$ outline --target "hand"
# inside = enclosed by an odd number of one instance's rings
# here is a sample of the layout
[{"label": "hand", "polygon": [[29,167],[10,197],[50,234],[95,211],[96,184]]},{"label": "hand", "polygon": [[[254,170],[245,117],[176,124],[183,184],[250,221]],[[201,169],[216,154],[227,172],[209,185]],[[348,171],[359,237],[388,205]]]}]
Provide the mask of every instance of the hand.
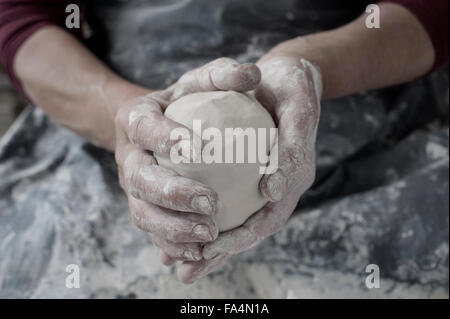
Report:
[{"label": "hand", "polygon": [[178,275],[183,282],[190,283],[221,267],[231,256],[255,246],[267,237],[279,231],[286,222],[295,208],[300,197],[313,183],[315,176],[315,147],[316,133],[320,115],[321,77],[316,67],[305,60],[286,55],[279,56],[267,56],[257,63],[262,73],[262,79],[260,84],[254,92],[255,96],[272,115],[278,128],[279,136],[278,144],[279,164],[278,170],[273,174],[263,176],[260,182],[260,190],[270,202],[246,221],[244,225],[219,235],[217,239],[205,245],[202,251],[204,259],[196,262],[188,261],[182,263],[178,270]]},{"label": "hand", "polygon": [[116,116],[116,141],[115,156],[119,171],[119,180],[128,198],[131,215],[134,222],[140,229],[150,233],[153,243],[162,249],[161,260],[168,265],[178,260],[185,261],[197,261],[202,259],[201,244],[216,239],[219,230],[211,218],[217,212],[218,198],[217,193],[208,186],[193,180],[183,177],[171,170],[159,166],[153,155],[155,153],[168,156],[172,147],[179,147],[183,140],[170,140],[170,131],[183,126],[165,117],[162,111],[173,101],[187,94],[204,91],[226,90],[245,91],[254,89],[260,81],[260,70],[253,64],[239,64],[231,59],[221,58],[199,68],[186,73],[173,85],[164,91],[151,93],[134,100],[119,110]]}]

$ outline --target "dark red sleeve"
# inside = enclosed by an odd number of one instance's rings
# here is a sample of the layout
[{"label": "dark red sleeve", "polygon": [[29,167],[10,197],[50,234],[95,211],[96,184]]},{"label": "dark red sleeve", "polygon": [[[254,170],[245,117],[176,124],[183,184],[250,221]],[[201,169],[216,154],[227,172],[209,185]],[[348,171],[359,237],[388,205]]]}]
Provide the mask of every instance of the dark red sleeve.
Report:
[{"label": "dark red sleeve", "polygon": [[0,61],[3,65],[13,84],[17,89],[23,93],[21,86],[13,71],[13,59],[18,49],[25,40],[34,32],[46,25],[57,25],[65,28],[65,19],[69,13],[65,12],[66,6],[71,3],[80,5],[79,1],[49,0],[0,0]]},{"label": "dark red sleeve", "polygon": [[399,4],[405,7],[417,17],[427,32],[432,42],[435,52],[435,60],[431,71],[433,71],[447,64],[448,64],[449,54],[449,0],[386,0],[382,2],[391,2]]}]

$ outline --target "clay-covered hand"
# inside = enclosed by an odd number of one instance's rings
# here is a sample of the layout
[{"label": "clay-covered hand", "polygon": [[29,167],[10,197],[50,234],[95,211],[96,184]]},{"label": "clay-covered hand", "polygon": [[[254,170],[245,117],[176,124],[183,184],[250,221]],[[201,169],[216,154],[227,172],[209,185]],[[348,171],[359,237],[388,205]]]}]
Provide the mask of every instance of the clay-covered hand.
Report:
[{"label": "clay-covered hand", "polygon": [[119,110],[116,116],[116,137],[115,158],[118,165],[119,180],[128,198],[131,215],[134,222],[140,229],[149,232],[155,245],[159,246],[162,251],[161,258],[164,263],[169,264],[176,260],[192,261],[202,259],[201,243],[210,242],[218,236],[218,229],[211,217],[218,211],[218,194],[208,186],[193,180],[183,177],[171,170],[159,166],[153,154],[169,155],[171,148],[182,148],[183,140],[170,140],[170,133],[175,129],[183,126],[165,117],[163,111],[173,101],[187,94],[204,91],[225,90],[245,91],[254,89],[260,81],[260,70],[253,64],[240,64],[231,59],[221,58],[199,68],[186,73],[173,85],[163,91],[150,93],[134,100]]},{"label": "clay-covered hand", "polygon": [[181,264],[178,270],[178,275],[183,282],[190,283],[221,267],[233,255],[253,247],[269,236],[279,231],[286,222],[295,208],[300,197],[313,183],[315,176],[315,141],[320,112],[320,101],[322,86],[321,76],[317,68],[306,60],[286,55],[271,56],[269,55],[260,60],[257,64],[262,73],[262,81],[255,91],[255,96],[272,115],[278,128],[278,169],[272,174],[263,176],[260,182],[260,190],[270,202],[246,221],[242,226],[220,234],[216,240],[205,245],[202,252],[204,259],[197,262],[186,261]]}]

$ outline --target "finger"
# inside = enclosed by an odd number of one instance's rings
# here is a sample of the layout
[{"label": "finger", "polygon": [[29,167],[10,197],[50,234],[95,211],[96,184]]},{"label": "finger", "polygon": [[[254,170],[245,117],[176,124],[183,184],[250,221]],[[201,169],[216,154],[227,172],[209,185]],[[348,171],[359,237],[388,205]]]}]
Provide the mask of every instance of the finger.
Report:
[{"label": "finger", "polygon": [[260,236],[254,232],[252,228],[246,225],[243,225],[230,231],[225,232],[220,234],[217,239],[213,242],[204,246],[202,253],[205,260],[209,260],[213,259],[222,254],[236,254],[240,252],[244,251],[253,247],[263,239]]},{"label": "finger", "polygon": [[279,231],[292,213],[302,193],[298,188],[293,188],[282,201],[268,204],[255,214],[249,218],[245,224],[228,232],[221,233],[217,239],[213,242],[206,244],[203,249],[203,257],[207,260],[214,258],[218,255],[225,254],[236,254],[254,247],[267,237]]},{"label": "finger", "polygon": [[188,261],[198,261],[202,259],[201,248],[199,243],[172,243],[164,239],[154,235],[150,233],[152,240],[152,242],[164,252],[168,256],[175,260]]},{"label": "finger", "polygon": [[[298,95],[302,97],[306,100],[314,104],[319,104],[322,93],[322,77],[319,69],[311,63],[303,59],[299,59],[285,56],[286,57],[273,57],[257,63],[262,73],[261,83],[255,91],[256,96],[264,105],[270,109],[277,104],[281,104],[284,100],[288,100],[292,97]],[[279,114],[283,113],[282,108],[277,107]]]},{"label": "finger", "polygon": [[118,161],[122,160],[121,171],[123,178],[124,189],[134,197],[156,205],[178,211],[189,212],[194,212],[207,215],[215,215],[218,210],[218,195],[213,189],[206,185],[194,180],[184,177],[169,169],[157,165],[156,160],[146,152],[136,147],[132,150],[126,147],[127,155],[117,155]]},{"label": "finger", "polygon": [[158,154],[169,156],[172,148],[179,152],[183,147],[183,141],[189,141],[193,133],[190,129],[164,116],[162,112],[161,107],[156,100],[149,95],[138,100],[133,106],[121,108],[116,117],[116,125],[120,131],[125,132],[126,136],[130,142],[145,150],[152,151]]},{"label": "finger", "polygon": [[[278,156],[278,169],[272,174],[267,174],[262,177],[259,184],[261,192],[266,198],[273,202],[281,200],[289,187],[300,182],[306,187],[310,187],[314,181],[315,175],[315,156],[314,143],[318,119],[306,117],[302,114],[298,115],[298,110],[294,107],[287,108],[279,120],[278,131],[278,142],[277,146]],[[295,103],[295,99],[289,103]]]},{"label": "finger", "polygon": [[171,87],[163,94],[166,99],[173,100],[177,99],[185,95],[197,92],[213,91],[220,90],[231,90],[243,92],[255,89],[261,80],[261,73],[258,67],[252,63],[247,63],[241,64],[230,58],[219,58],[201,67],[186,73]]},{"label": "finger", "polygon": [[218,230],[217,226],[211,218],[207,216],[194,213],[185,213],[177,212],[141,201],[129,196],[129,201],[131,216],[133,221],[137,227],[143,230],[168,241],[174,243],[209,242],[215,239],[218,234]]},{"label": "finger", "polygon": [[203,260],[196,262],[184,262],[178,267],[177,274],[180,281],[186,284],[190,284],[207,275],[212,272],[216,271],[222,267],[228,261],[231,256],[227,255],[220,255],[210,260]]},{"label": "finger", "polygon": [[289,186],[295,183],[302,182],[310,187],[315,177],[315,155],[314,144],[318,123],[320,106],[316,103],[315,92],[312,98],[306,96],[302,94],[296,94],[283,101],[281,105],[277,107],[275,112],[278,125],[278,142],[275,147],[278,153],[278,169],[272,174],[267,174],[263,176],[260,182],[260,189],[263,195],[269,200],[273,202],[279,201],[284,195]]},{"label": "finger", "polygon": [[[203,86],[199,87],[208,90],[212,89],[223,90],[231,90],[243,92],[255,89],[261,80],[261,73],[258,67],[253,63],[247,63],[241,64],[229,58],[220,58],[200,69],[199,74],[199,78],[206,80],[208,76],[209,80],[203,82]],[[205,78],[201,76],[205,74]]]},{"label": "finger", "polygon": [[172,264],[176,263],[176,259],[169,256],[169,255],[162,251],[160,251],[160,259],[163,264],[167,266],[171,266]]}]

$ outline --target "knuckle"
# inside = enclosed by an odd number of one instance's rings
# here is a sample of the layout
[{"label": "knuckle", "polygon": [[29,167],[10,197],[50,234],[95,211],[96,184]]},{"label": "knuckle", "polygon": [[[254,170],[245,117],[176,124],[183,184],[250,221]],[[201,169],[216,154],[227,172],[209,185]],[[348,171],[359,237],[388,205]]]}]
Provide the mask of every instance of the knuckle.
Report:
[{"label": "knuckle", "polygon": [[128,136],[131,142],[135,144],[139,137],[141,130],[141,129],[144,124],[145,118],[143,115],[139,115],[136,119],[135,118],[129,126],[129,129]]},{"label": "knuckle", "polygon": [[118,165],[119,169],[123,168],[124,166],[128,166],[127,162],[128,163],[130,159],[130,157],[134,156],[134,155],[136,151],[136,147],[130,144],[125,144],[125,145],[117,147],[116,152],[115,150],[114,156],[115,160]]},{"label": "knuckle", "polygon": [[213,63],[223,65],[230,64],[234,64],[238,63],[233,59],[228,57],[221,57],[217,59],[212,62]]},{"label": "knuckle", "polygon": [[137,170],[134,168],[129,168],[131,169],[124,168],[123,180],[126,188],[134,197],[135,193],[134,195],[134,189],[135,189],[137,185],[138,177]]},{"label": "knuckle", "polygon": [[150,218],[149,219],[147,214],[149,214],[148,210],[152,208],[146,207],[147,211],[144,211],[143,207],[134,205],[133,207],[130,207],[130,212],[131,218],[136,227],[143,231],[150,233],[154,232],[154,226]]},{"label": "knuckle", "polygon": [[179,95],[182,92],[186,91],[189,85],[188,84],[195,80],[196,76],[197,73],[200,72],[201,68],[196,68],[185,73],[180,77],[176,83],[172,88],[174,92],[173,96]]},{"label": "knuckle", "polygon": [[143,128],[145,127],[147,132],[149,128],[150,129],[154,129],[156,123],[160,122],[161,113],[157,110],[150,109],[152,110],[147,110],[143,112],[139,110],[133,111],[131,113],[127,113],[128,117],[126,124],[128,128],[128,136],[131,142],[135,144],[141,138],[144,131]]},{"label": "knuckle", "polygon": [[186,234],[185,236],[184,232],[176,232],[168,231],[166,234],[166,236],[167,240],[173,243],[181,243],[185,241],[186,241]]},{"label": "knuckle", "polygon": [[140,229],[144,231],[148,231],[148,229],[147,225],[144,221],[140,212],[135,208],[131,208],[130,211],[131,218],[135,226]]},{"label": "knuckle", "polygon": [[182,208],[183,207],[190,207],[191,201],[189,200],[193,197],[191,189],[185,188],[181,186],[175,185],[170,181],[168,182],[167,182],[164,188],[164,192],[169,202],[173,204],[174,206]]},{"label": "knuckle", "polygon": [[300,169],[305,161],[305,154],[303,149],[299,144],[295,147],[291,146],[286,148],[286,154],[287,160],[290,165],[289,171],[285,173],[290,174],[291,174]]},{"label": "knuckle", "polygon": [[126,123],[126,120],[128,116],[129,110],[127,107],[121,107],[117,112],[114,119],[115,121],[116,126],[123,127],[124,125],[122,124]]}]

